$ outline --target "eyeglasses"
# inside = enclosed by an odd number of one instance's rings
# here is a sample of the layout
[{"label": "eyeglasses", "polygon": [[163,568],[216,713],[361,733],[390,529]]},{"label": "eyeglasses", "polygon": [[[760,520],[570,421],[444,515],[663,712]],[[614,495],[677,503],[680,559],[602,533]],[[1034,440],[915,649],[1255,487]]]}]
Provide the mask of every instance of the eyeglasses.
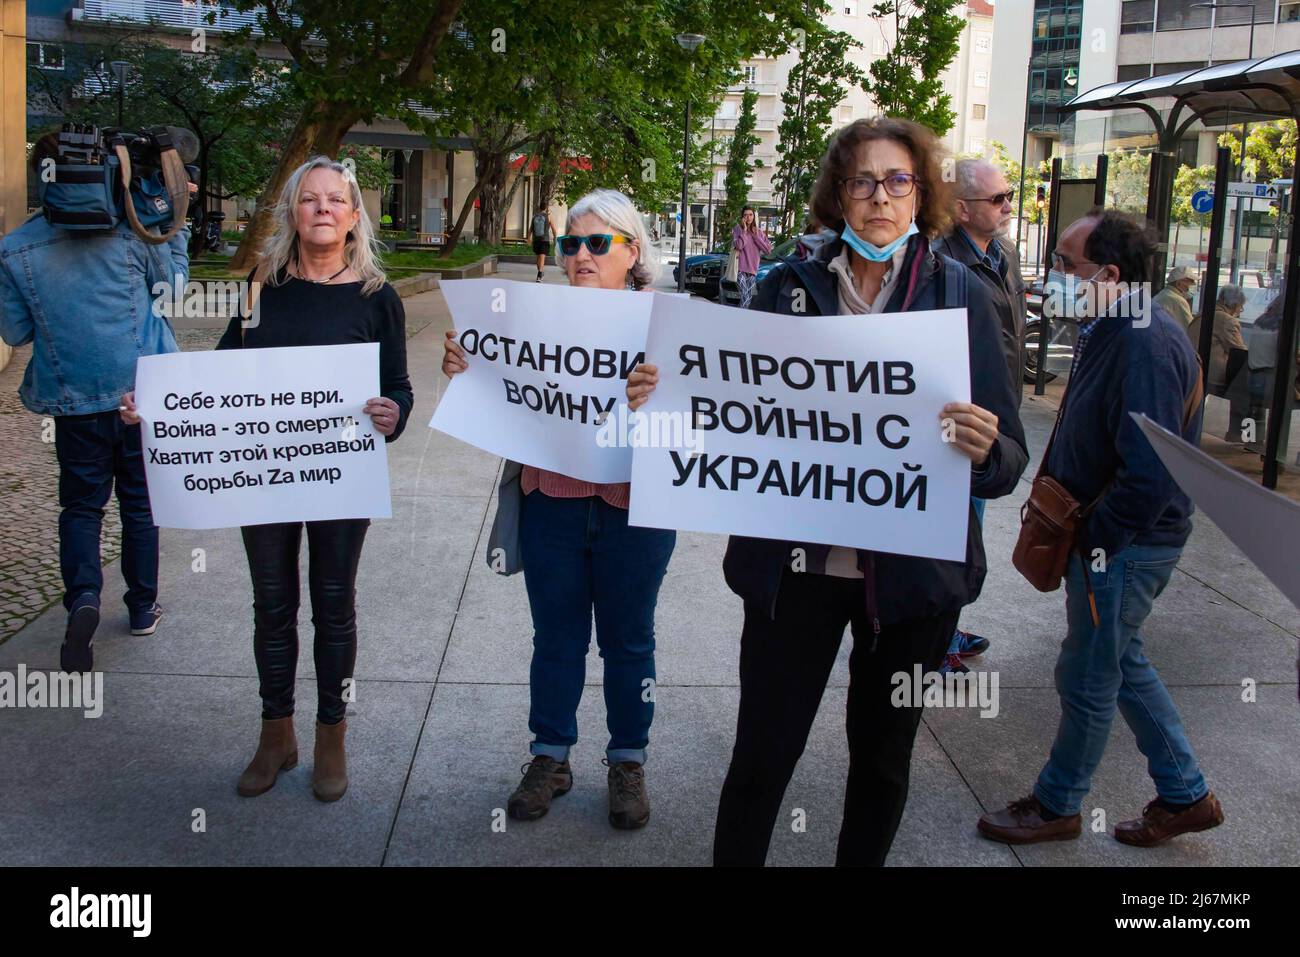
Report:
[{"label": "eyeglasses", "polygon": [[1001,207],[1004,203],[1009,204],[1014,203],[1015,193],[1015,188],[1010,188],[1005,192],[996,194],[990,197],[960,197],[966,202],[987,202],[996,207]]},{"label": "eyeglasses", "polygon": [[608,253],[614,243],[628,243],[632,241],[623,235],[603,234],[592,234],[588,235],[561,235],[557,240],[561,253],[566,256],[575,256],[584,244],[593,255],[599,256]]},{"label": "eyeglasses", "polygon": [[917,177],[910,173],[899,172],[891,174],[880,180],[870,176],[861,176],[846,178],[839,182],[845,187],[850,198],[859,200],[868,199],[874,196],[878,185],[883,184],[888,195],[897,198],[905,197],[911,194],[917,181]]}]

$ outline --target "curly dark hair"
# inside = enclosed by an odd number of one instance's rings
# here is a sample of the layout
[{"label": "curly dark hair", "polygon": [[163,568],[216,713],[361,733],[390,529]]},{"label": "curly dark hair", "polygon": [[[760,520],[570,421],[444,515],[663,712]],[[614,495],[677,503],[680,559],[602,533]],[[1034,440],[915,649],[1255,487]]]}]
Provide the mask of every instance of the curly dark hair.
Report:
[{"label": "curly dark hair", "polygon": [[943,174],[946,151],[932,131],[924,126],[905,119],[881,115],[867,119],[859,119],[837,131],[831,138],[812,191],[811,211],[814,218],[838,233],[845,227],[840,198],[840,183],[857,172],[856,165],[858,149],[862,143],[878,139],[888,139],[901,143],[909,152],[921,197],[916,223],[921,233],[929,239],[946,233],[952,224],[952,187]]}]

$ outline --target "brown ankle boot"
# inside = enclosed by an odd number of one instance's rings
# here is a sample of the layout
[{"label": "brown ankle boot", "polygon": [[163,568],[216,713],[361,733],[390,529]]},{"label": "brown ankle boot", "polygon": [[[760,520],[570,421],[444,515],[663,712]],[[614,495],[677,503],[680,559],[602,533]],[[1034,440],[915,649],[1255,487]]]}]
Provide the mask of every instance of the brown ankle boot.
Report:
[{"label": "brown ankle boot", "polygon": [[348,786],[344,742],[346,718],[335,725],[327,725],[317,722],[312,783],[313,792],[317,799],[326,802],[336,801],[344,795]]},{"label": "brown ankle boot", "polygon": [[279,771],[292,769],[298,762],[298,747],[294,730],[292,716],[262,721],[259,743],[255,755],[238,780],[237,791],[241,796],[256,796],[266,792],[275,784]]}]

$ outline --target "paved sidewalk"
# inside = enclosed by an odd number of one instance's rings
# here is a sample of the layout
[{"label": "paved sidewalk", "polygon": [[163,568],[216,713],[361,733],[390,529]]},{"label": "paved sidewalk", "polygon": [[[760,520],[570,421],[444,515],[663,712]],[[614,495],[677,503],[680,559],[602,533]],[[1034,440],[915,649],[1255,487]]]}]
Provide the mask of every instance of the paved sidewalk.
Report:
[{"label": "paved sidewalk", "polygon": [[[405,301],[411,324],[427,323],[409,342],[416,405],[406,435],[389,449],[395,518],[372,525],[358,582],[358,698],[349,721],[351,789],[338,804],[320,805],[309,793],[314,703],[309,612],[301,613],[299,765],[262,798],[239,799],[233,785],[256,743],[260,713],[251,643],[251,592],[238,530],[162,533],[162,626],[150,639],[129,636],[124,610],[109,599],[96,643],[96,665],[104,671],[105,714],[94,721],[68,710],[0,710],[0,766],[7,769],[0,811],[0,864],[708,864],[717,798],[734,735],[741,607],[721,579],[722,537],[682,532],[665,581],[658,610],[658,705],[647,772],[654,816],[642,832],[616,832],[607,824],[600,661],[592,647],[574,757],[576,785],[542,821],[493,827],[527,757],[528,671],[531,629],[522,576],[499,578],[482,561],[499,460],[425,427],[441,392],[441,339],[450,319],[436,290]],[[1009,565],[1022,495],[989,504],[985,536],[992,566],[983,598],[964,614],[963,624],[992,638],[992,649],[972,664],[1000,675],[1000,714],[983,720],[975,710],[928,711],[918,735],[909,804],[891,859],[893,865],[1300,865],[1300,773],[1295,666],[1300,615],[1202,515],[1175,576],[1148,626],[1148,651],[1169,684],[1206,772],[1228,815],[1224,827],[1143,852],[1088,829],[1079,841],[1013,850],[981,839],[973,826],[980,813],[1026,793],[1047,754],[1059,713],[1052,672],[1063,624],[1062,595],[1036,593]],[[843,727],[850,640],[846,638],[809,745],[790,785],[769,856],[773,864],[827,864],[833,860],[847,766]],[[1101,810],[1108,826],[1136,814],[1153,795],[1131,735],[1120,718],[1086,807],[1090,823]],[[54,607],[0,647],[0,670],[56,668],[64,615]],[[1023,410],[1033,452],[1043,446],[1053,409],[1027,396]],[[191,571],[194,548],[206,551],[206,572]],[[1242,702],[1244,680],[1257,682],[1257,702]],[[529,279],[527,266],[502,275]],[[801,809],[807,830],[790,826]],[[191,826],[201,808],[206,831]]]}]

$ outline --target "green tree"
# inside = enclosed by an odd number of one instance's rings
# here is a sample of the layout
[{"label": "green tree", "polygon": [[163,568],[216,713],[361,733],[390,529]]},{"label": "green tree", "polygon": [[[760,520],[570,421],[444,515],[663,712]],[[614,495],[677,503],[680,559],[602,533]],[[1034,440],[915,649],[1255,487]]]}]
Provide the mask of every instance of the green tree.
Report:
[{"label": "green tree", "polygon": [[[435,83],[435,57],[458,14],[463,0],[406,0],[402,3],[374,0],[228,0],[235,11],[256,13],[256,27],[264,36],[255,38],[251,24],[225,35],[232,42],[256,48],[268,41],[282,44],[294,66],[287,76],[299,104],[289,133],[280,143],[277,161],[259,196],[256,211],[231,264],[232,271],[248,270],[271,228],[270,212],[291,172],[314,153],[337,158],[344,134],[357,123],[387,116],[413,124],[417,121],[416,100]],[[227,8],[220,6],[207,15],[214,24]]]},{"label": "green tree", "polygon": [[[963,0],[885,0],[872,7],[873,18],[894,24],[894,41],[884,56],[872,62],[869,68],[870,76],[862,82],[862,89],[870,94],[883,113],[912,120],[928,127],[939,137],[946,135],[955,121],[955,113],[951,108],[952,96],[943,89],[942,74],[958,53],[960,37],[966,21],[953,13]],[[884,36],[883,23],[878,23]]]},{"label": "green tree", "polygon": [[820,19],[831,10],[825,0],[809,0],[804,9],[811,19],[804,33],[799,58],[790,71],[786,87],[782,94],[783,119],[779,127],[777,150],[779,157],[773,179],[773,191],[781,194],[780,240],[801,231],[811,190],[830,132],[833,110],[843,98],[847,87],[862,85],[866,75],[847,57],[849,50],[861,48],[861,44],[846,33],[827,29]]},{"label": "green tree", "polygon": [[738,225],[743,208],[748,202],[748,180],[752,173],[751,155],[760,138],[753,132],[756,125],[755,107],[757,100],[757,92],[748,88],[743,94],[740,115],[730,142],[725,180],[725,200],[718,213],[718,219],[724,230]]},{"label": "green tree", "polygon": [[[188,52],[164,45],[143,36],[130,35],[115,43],[81,45],[60,72],[29,68],[29,104],[59,121],[108,127],[118,126],[118,82],[106,65],[116,60],[128,63],[121,91],[123,127],[137,131],[163,125],[187,128],[197,139],[198,197],[202,211],[219,201],[256,192],[274,167],[277,155],[273,144],[287,132],[281,116],[294,105],[291,90],[281,77],[278,64],[259,59],[252,50],[238,47]],[[203,235],[197,229],[191,237],[191,251],[197,251]]]},{"label": "green tree", "polygon": [[[735,77],[740,61],[761,52],[785,49],[802,0],[763,0],[757,4],[738,0],[661,0],[618,7],[595,7],[579,0],[550,0],[542,6],[515,0],[478,0],[468,8],[461,25],[467,42],[449,42],[445,49],[446,74],[431,100],[437,116],[426,124],[431,133],[468,135],[476,152],[476,191],[465,200],[480,199],[480,238],[498,238],[501,220],[520,181],[507,175],[509,156],[521,152],[563,165],[563,191],[568,200],[596,186],[622,189],[644,209],[661,209],[679,187],[681,127],[686,102],[693,104],[691,138],[698,139],[708,115],[705,109]],[[691,56],[679,49],[673,35],[695,28],[705,30],[707,41]],[[704,173],[707,154],[692,150],[692,179]],[[496,50],[487,39],[500,23],[511,24]],[[458,219],[467,219],[468,205]]]},{"label": "green tree", "polygon": [[[1297,128],[1294,120],[1281,120],[1264,123],[1257,123],[1249,128],[1246,143],[1246,156],[1244,168],[1255,181],[1264,182],[1273,179],[1290,177],[1294,170],[1296,158]],[[1233,165],[1241,164],[1241,140],[1238,130],[1222,133],[1218,138],[1218,145],[1230,148]]]}]

